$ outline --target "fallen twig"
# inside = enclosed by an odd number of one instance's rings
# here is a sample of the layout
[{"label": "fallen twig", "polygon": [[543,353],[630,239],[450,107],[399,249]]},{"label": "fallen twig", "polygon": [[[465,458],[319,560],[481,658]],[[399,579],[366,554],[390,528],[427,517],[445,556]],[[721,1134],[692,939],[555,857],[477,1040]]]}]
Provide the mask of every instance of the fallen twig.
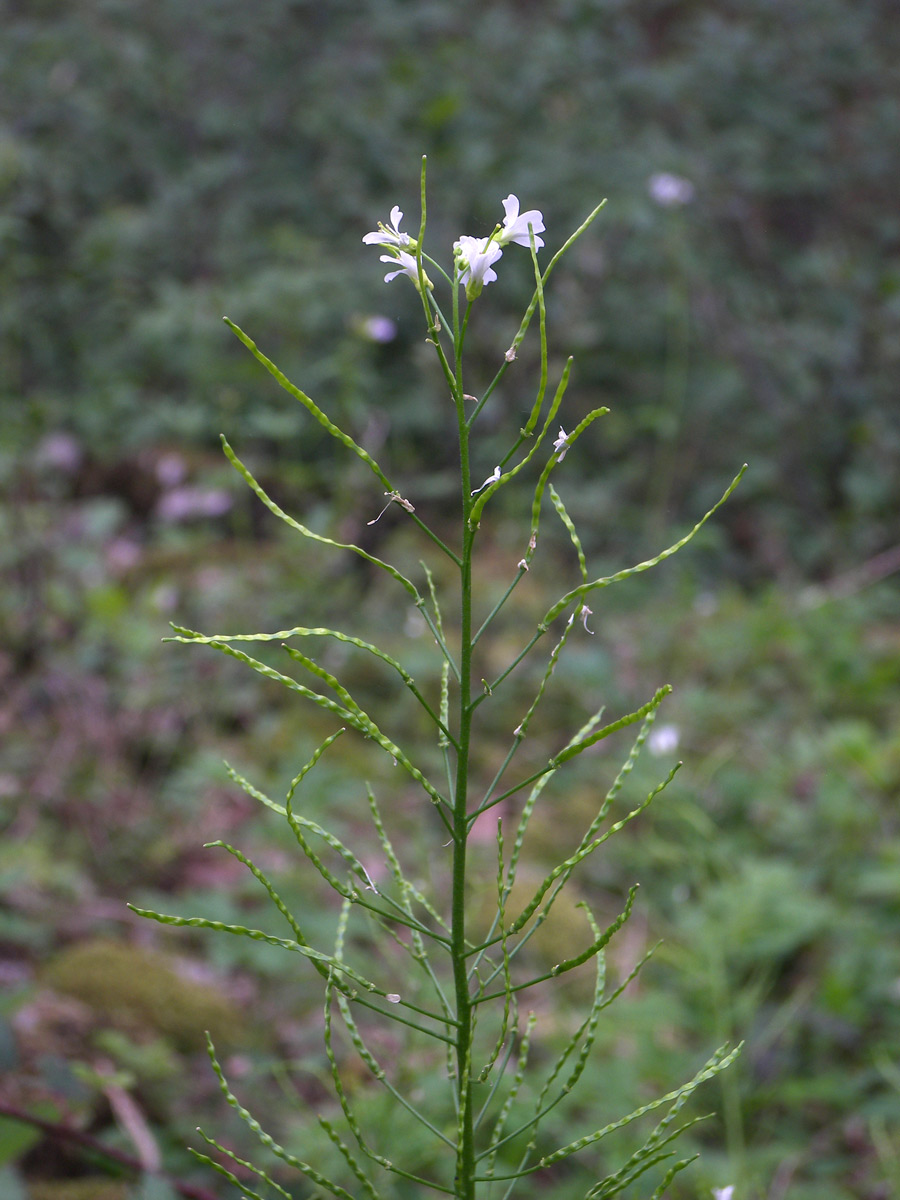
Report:
[{"label": "fallen twig", "polygon": [[144,1169],[139,1159],[107,1145],[91,1135],[67,1125],[46,1120],[14,1106],[0,1101],[0,1116],[4,1116],[40,1130],[49,1138],[69,1143],[103,1157],[137,1174],[153,1174],[166,1181],[177,1194],[189,1200],[220,1200],[215,1194],[204,1187],[183,1182],[160,1170],[149,1172]]}]

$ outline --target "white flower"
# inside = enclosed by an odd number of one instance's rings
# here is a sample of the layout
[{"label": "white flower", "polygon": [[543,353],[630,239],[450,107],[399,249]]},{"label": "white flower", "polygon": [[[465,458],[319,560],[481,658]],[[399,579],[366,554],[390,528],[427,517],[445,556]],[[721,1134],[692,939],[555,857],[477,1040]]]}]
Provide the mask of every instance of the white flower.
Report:
[{"label": "white flower", "polygon": [[[407,274],[418,289],[419,285],[418,263],[416,258],[405,251],[397,249],[393,255],[380,255],[380,261],[392,264],[399,264],[398,269],[387,273],[384,278],[385,282],[390,282],[400,274]],[[424,280],[427,287],[431,288],[433,285],[425,274]]]},{"label": "white flower", "polygon": [[531,224],[534,236],[535,248],[543,247],[544,241],[536,235],[545,230],[542,213],[538,210],[530,210],[519,214],[519,200],[515,195],[511,194],[502,201],[506,215],[503,222],[503,226],[496,238],[501,247],[511,242],[527,247],[530,246],[528,225]]},{"label": "white flower", "polygon": [[562,462],[569,448],[568,437],[563,427],[560,425],[559,434],[553,444],[554,451],[558,453],[558,462]]},{"label": "white flower", "polygon": [[378,230],[367,234],[361,240],[366,244],[378,244],[398,247],[403,246],[408,246],[412,243],[409,235],[400,231],[399,227],[404,215],[397,205],[391,210],[389,227],[380,222]]},{"label": "white flower", "polygon": [[715,1200],[732,1200],[735,1189],[734,1185],[730,1185],[722,1188],[713,1188],[712,1193]]},{"label": "white flower", "polygon": [[455,255],[460,269],[459,282],[465,285],[467,299],[472,300],[479,295],[484,285],[495,280],[497,276],[491,265],[503,254],[497,242],[488,238],[477,238],[463,235],[454,244]]},{"label": "white flower", "polygon": [[[651,197],[658,205],[665,208],[682,206],[691,202],[695,193],[694,185],[687,179],[677,175],[665,172],[660,172],[651,176],[648,182],[648,190]],[[723,1200],[730,1200],[727,1196]]]}]

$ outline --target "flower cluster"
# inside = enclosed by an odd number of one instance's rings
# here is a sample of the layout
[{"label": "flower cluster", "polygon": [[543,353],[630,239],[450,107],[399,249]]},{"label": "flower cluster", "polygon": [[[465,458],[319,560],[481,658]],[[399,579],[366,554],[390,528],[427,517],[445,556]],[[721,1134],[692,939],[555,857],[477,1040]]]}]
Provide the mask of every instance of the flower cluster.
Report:
[{"label": "flower cluster", "polygon": [[[502,255],[503,248],[511,243],[529,247],[532,237],[536,250],[545,244],[538,234],[545,230],[542,214],[538,209],[521,212],[518,198],[512,194],[502,201],[505,217],[489,237],[481,238],[463,235],[454,244],[454,258],[458,283],[465,287],[467,299],[473,300],[480,294],[484,286],[497,278],[493,265]],[[391,210],[389,226],[379,222],[379,229],[364,236],[363,243],[383,246],[391,252],[380,257],[394,268],[385,275],[385,283],[402,274],[408,275],[418,288],[420,284],[419,265],[415,253],[417,243],[399,228],[404,214],[395,205]],[[431,287],[431,281],[422,273],[427,287]]]}]

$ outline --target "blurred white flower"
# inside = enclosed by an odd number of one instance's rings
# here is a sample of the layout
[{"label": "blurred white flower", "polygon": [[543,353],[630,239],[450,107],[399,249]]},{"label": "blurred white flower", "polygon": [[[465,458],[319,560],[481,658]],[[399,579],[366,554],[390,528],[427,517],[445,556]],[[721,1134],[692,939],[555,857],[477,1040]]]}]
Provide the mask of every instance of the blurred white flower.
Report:
[{"label": "blurred white flower", "polygon": [[503,222],[503,227],[497,235],[497,241],[500,247],[512,242],[526,247],[530,246],[528,225],[531,224],[535,239],[535,247],[540,248],[545,244],[537,234],[545,230],[542,213],[538,210],[529,210],[520,214],[518,197],[511,194],[502,201],[506,215]]},{"label": "blurred white flower", "polygon": [[735,1189],[734,1185],[729,1185],[722,1188],[713,1188],[712,1193],[715,1200],[732,1200]]},{"label": "blurred white flower", "polygon": [[360,325],[360,331],[370,341],[382,344],[389,343],[396,338],[398,330],[396,322],[387,316],[376,314],[364,318]]},{"label": "blurred white flower", "polygon": [[714,593],[707,591],[698,593],[693,603],[694,610],[699,616],[708,617],[716,613],[719,606],[718,598]]},{"label": "blurred white flower", "polygon": [[420,611],[413,606],[407,610],[404,621],[403,631],[406,637],[419,637],[425,634],[428,628],[426,623]]},{"label": "blurred white flower", "polygon": [[666,172],[652,174],[648,182],[648,190],[652,200],[660,206],[666,208],[684,206],[693,200],[695,193],[694,185],[686,178]]},{"label": "blurred white flower", "polygon": [[412,243],[409,235],[400,231],[399,227],[404,215],[397,205],[391,210],[389,227],[380,222],[378,230],[367,234],[362,239],[363,243],[385,245],[398,247],[402,246],[407,247]]},{"label": "blurred white flower", "polygon": [[669,724],[663,724],[652,729],[647,739],[647,747],[650,753],[658,757],[664,756],[672,753],[677,749],[680,739],[680,734],[677,726]]},{"label": "blurred white flower", "polygon": [[459,282],[465,285],[467,299],[472,300],[480,294],[484,285],[495,280],[497,276],[491,265],[503,254],[501,248],[497,241],[486,238],[477,238],[465,235],[454,242],[454,251],[460,270]]},{"label": "blurred white flower", "polygon": [[558,462],[562,462],[569,448],[568,436],[562,426],[560,426],[559,433],[553,444],[553,449],[558,455]]}]

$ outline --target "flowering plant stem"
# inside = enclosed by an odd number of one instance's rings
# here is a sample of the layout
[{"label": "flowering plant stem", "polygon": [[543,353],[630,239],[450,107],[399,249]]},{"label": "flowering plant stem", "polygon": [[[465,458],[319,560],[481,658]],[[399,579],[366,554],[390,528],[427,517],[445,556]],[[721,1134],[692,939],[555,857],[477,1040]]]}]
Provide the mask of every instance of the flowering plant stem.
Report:
[{"label": "flowering plant stem", "polygon": [[[454,393],[458,422],[462,491],[463,544],[460,568],[460,666],[457,769],[454,792],[452,890],[452,950],[457,1019],[459,1023],[457,1038],[458,1101],[462,1117],[456,1176],[459,1197],[474,1198],[474,1151],[470,1060],[473,1016],[467,966],[466,910],[467,850],[470,829],[468,817],[469,765],[474,709],[472,703],[472,557],[476,531],[468,526],[472,505],[469,454],[469,431],[465,417],[462,383],[461,356],[457,351],[457,370]],[[462,332],[455,330],[456,338],[461,350]]]},{"label": "flowering plant stem", "polygon": [[[289,927],[290,938],[206,917],[178,917],[138,908],[140,914],[164,924],[205,928],[253,939],[295,954],[320,976],[324,987],[324,1039],[338,1112],[320,1118],[320,1127],[346,1166],[345,1178],[331,1177],[279,1144],[235,1097],[210,1042],[210,1059],[225,1100],[283,1168],[300,1172],[320,1191],[347,1200],[359,1194],[378,1200],[399,1180],[464,1200],[501,1192],[504,1200],[535,1172],[590,1147],[662,1106],[668,1110],[635,1152],[591,1186],[587,1198],[613,1197],[657,1164],[667,1163],[654,1198],[691,1159],[672,1162],[671,1142],[692,1124],[675,1122],[695,1088],[729,1065],[738,1050],[719,1049],[683,1086],[555,1150],[540,1143],[541,1122],[571,1091],[585,1070],[602,1015],[652,954],[650,950],[617,987],[607,987],[605,947],[631,915],[638,885],[631,887],[621,911],[604,926],[585,904],[586,945],[546,970],[528,966],[526,948],[578,866],[638,816],[669,785],[679,766],[614,821],[608,820],[670,687],[663,684],[646,704],[604,723],[601,707],[540,767],[516,781],[506,779],[570,637],[590,636],[588,596],[668,559],[692,538],[717,507],[657,556],[604,577],[591,578],[579,534],[550,476],[605,408],[594,409],[567,433],[561,426],[534,484],[529,535],[513,579],[477,626],[473,566],[480,525],[496,492],[527,471],[552,434],[570,377],[570,359],[549,402],[545,285],[559,258],[598,216],[600,205],[541,269],[543,218],[536,209],[521,213],[515,195],[503,201],[506,217],[488,238],[460,237],[450,271],[424,253],[427,213],[423,162],[418,237],[404,233],[400,208],[363,240],[384,250],[388,282],[405,276],[420,294],[428,334],[455,411],[460,473],[459,534],[446,540],[429,527],[375,459],[276,367],[231,320],[228,325],[266,370],[321,426],[368,466],[380,487],[454,567],[455,636],[444,632],[439,590],[427,565],[423,592],[405,573],[363,548],[314,532],[277,506],[225,441],[227,458],[268,509],[303,537],[357,554],[403,589],[432,632],[439,655],[439,697],[429,696],[398,659],[369,640],[329,628],[301,626],[273,633],[207,635],[177,626],[174,640],[210,646],[319,707],[340,723],[293,778],[282,805],[228,767],[233,782],[285,820],[313,873],[336,896],[340,911],[333,948],[317,949],[265,873],[236,847],[214,842],[250,870]],[[450,848],[448,905],[414,881],[393,844],[371,786],[365,793],[387,880],[373,880],[362,856],[303,811],[297,800],[304,779],[343,733],[360,735],[386,754],[428,800]],[[586,749],[634,724],[639,730],[624,763],[575,849],[548,871],[523,907],[513,894],[529,822],[550,779]],[[581,579],[551,604],[537,628],[491,683],[475,687],[474,652],[534,560],[545,494],[549,496],[576,552]],[[340,679],[293,643],[328,638],[375,659],[401,679],[433,727],[447,778],[438,784],[358,702]],[[473,309],[507,245],[527,246],[534,268],[535,290],[512,344],[480,398],[465,392],[464,345]],[[485,483],[473,488],[472,453],[478,418],[516,356],[536,313],[540,354],[539,378],[527,421]],[[518,998],[587,963],[594,963],[595,989],[586,1015],[539,1084],[532,1084],[527,1062],[536,1022],[532,1016],[520,1027]],[[566,611],[567,618],[501,765],[485,789],[474,771],[478,713]],[[411,1116],[434,1143],[431,1154],[404,1163],[404,1146],[374,1145],[342,1072],[339,1028],[395,1109]],[[409,1062],[429,1044],[446,1056],[447,1107],[434,1109],[383,1067],[370,1048],[369,1021],[393,1021],[411,1046]],[[512,842],[497,821],[496,909],[486,933],[471,908],[469,856],[475,820],[490,809],[524,793]],[[250,1182],[291,1198],[278,1178],[202,1134],[206,1147],[196,1157],[253,1198]],[[246,653],[241,642],[279,643],[306,682]],[[381,946],[406,954],[410,969],[402,985],[378,982]],[[348,946],[359,949],[359,921],[368,922],[371,957],[360,967],[347,961]],[[425,268],[451,290],[448,325]],[[422,1075],[434,1068],[423,1058]]]}]

